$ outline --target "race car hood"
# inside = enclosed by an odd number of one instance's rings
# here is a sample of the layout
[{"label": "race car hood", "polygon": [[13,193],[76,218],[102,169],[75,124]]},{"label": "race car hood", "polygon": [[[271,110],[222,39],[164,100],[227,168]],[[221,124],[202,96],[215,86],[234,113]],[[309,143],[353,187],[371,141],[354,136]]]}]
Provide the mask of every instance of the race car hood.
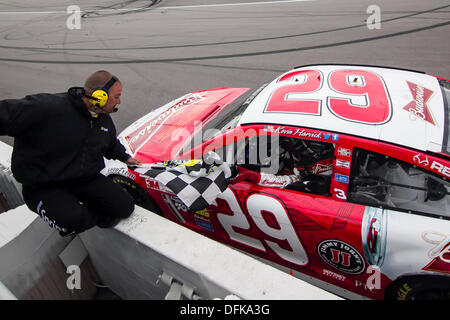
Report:
[{"label": "race car hood", "polygon": [[123,131],[119,136],[120,141],[131,155],[144,163],[151,163],[175,159],[178,152],[183,145],[201,126],[201,124],[207,122],[223,110],[233,101],[247,90],[247,88],[218,88],[193,92],[171,102],[151,112],[138,120]]}]

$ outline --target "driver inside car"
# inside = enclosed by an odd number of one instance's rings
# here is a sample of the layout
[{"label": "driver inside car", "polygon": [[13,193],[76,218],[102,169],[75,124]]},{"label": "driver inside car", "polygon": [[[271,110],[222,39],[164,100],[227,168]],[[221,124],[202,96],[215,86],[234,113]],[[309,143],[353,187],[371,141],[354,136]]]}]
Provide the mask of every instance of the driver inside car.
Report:
[{"label": "driver inside car", "polygon": [[261,186],[282,188],[324,195],[329,193],[329,188],[331,180],[331,176],[334,157],[334,148],[333,144],[285,137],[280,137],[280,143],[277,151],[272,158],[279,157],[279,162],[280,168],[276,174],[260,172],[248,169],[243,166],[238,166],[239,174],[232,180],[232,184],[241,181],[247,181]]}]

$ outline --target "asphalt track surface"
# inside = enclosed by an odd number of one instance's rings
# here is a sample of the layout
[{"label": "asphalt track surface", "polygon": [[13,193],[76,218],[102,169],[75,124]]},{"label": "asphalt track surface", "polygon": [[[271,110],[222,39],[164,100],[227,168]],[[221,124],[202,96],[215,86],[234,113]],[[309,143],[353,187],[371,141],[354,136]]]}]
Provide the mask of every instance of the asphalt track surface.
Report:
[{"label": "asphalt track surface", "polygon": [[[450,2],[438,0],[369,1],[363,0],[313,0],[307,1],[287,0],[152,0],[123,1],[119,0],[77,1],[82,13],[80,29],[68,29],[66,22],[71,17],[66,8],[74,3],[66,0],[0,0],[0,99],[20,98],[28,94],[43,92],[61,92],[72,86],[81,86],[88,75],[96,70],[105,69],[117,75],[125,85],[120,111],[112,116],[119,131],[150,111],[188,92],[214,87],[255,87],[296,66],[327,63],[379,65],[419,70],[450,78]],[[367,23],[373,11],[366,13],[370,5],[377,5],[381,11],[381,29],[369,29]],[[0,136],[0,140],[12,143],[12,138]]]}]

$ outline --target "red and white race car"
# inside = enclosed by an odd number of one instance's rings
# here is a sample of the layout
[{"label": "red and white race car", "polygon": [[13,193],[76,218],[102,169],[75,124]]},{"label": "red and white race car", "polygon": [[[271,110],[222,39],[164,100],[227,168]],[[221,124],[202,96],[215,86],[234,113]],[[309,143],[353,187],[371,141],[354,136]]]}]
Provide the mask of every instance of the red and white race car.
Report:
[{"label": "red and white race car", "polygon": [[240,173],[207,209],[193,212],[166,186],[154,179],[112,162],[102,171],[133,193],[138,204],[206,236],[261,258],[283,270],[346,298],[399,299],[450,299],[450,289],[450,113],[448,109],[450,98],[450,80],[413,71],[383,67],[343,65],[310,65],[296,68],[255,90],[244,88],[218,88],[190,93],[144,116],[121,133],[119,137],[130,153],[145,164],[174,159],[196,159],[213,150],[226,161],[236,165]]}]

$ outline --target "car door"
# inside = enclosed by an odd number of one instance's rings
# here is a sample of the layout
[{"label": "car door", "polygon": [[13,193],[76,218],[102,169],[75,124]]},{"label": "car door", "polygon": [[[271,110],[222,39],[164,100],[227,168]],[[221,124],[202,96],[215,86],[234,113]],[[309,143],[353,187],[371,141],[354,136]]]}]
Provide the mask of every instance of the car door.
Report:
[{"label": "car door", "polygon": [[[333,166],[326,171],[331,180],[326,194],[319,195],[300,188],[292,190],[273,186],[262,185],[253,179],[231,183],[226,191],[217,197],[216,203],[208,207],[211,223],[220,241],[273,262],[293,272],[299,272],[316,278],[339,287],[366,295],[373,295],[366,286],[368,276],[365,272],[368,265],[363,255],[361,236],[361,225],[365,207],[357,204],[348,203],[339,197],[344,193],[329,190],[349,182],[340,180],[335,182],[335,174],[342,171]],[[273,161],[279,161],[278,173],[282,172],[287,163],[283,157],[288,157],[287,153],[273,151],[269,154],[255,156],[256,163],[244,163],[251,158],[249,140],[264,136],[262,127],[258,134],[235,140],[233,149],[237,149],[237,163],[241,159],[240,167],[259,173],[265,167],[273,167]],[[230,143],[227,148],[214,149],[225,158],[230,155]],[[292,141],[292,135],[284,135]],[[334,153],[339,151],[334,146]],[[267,155],[271,162],[267,162]]]}]

